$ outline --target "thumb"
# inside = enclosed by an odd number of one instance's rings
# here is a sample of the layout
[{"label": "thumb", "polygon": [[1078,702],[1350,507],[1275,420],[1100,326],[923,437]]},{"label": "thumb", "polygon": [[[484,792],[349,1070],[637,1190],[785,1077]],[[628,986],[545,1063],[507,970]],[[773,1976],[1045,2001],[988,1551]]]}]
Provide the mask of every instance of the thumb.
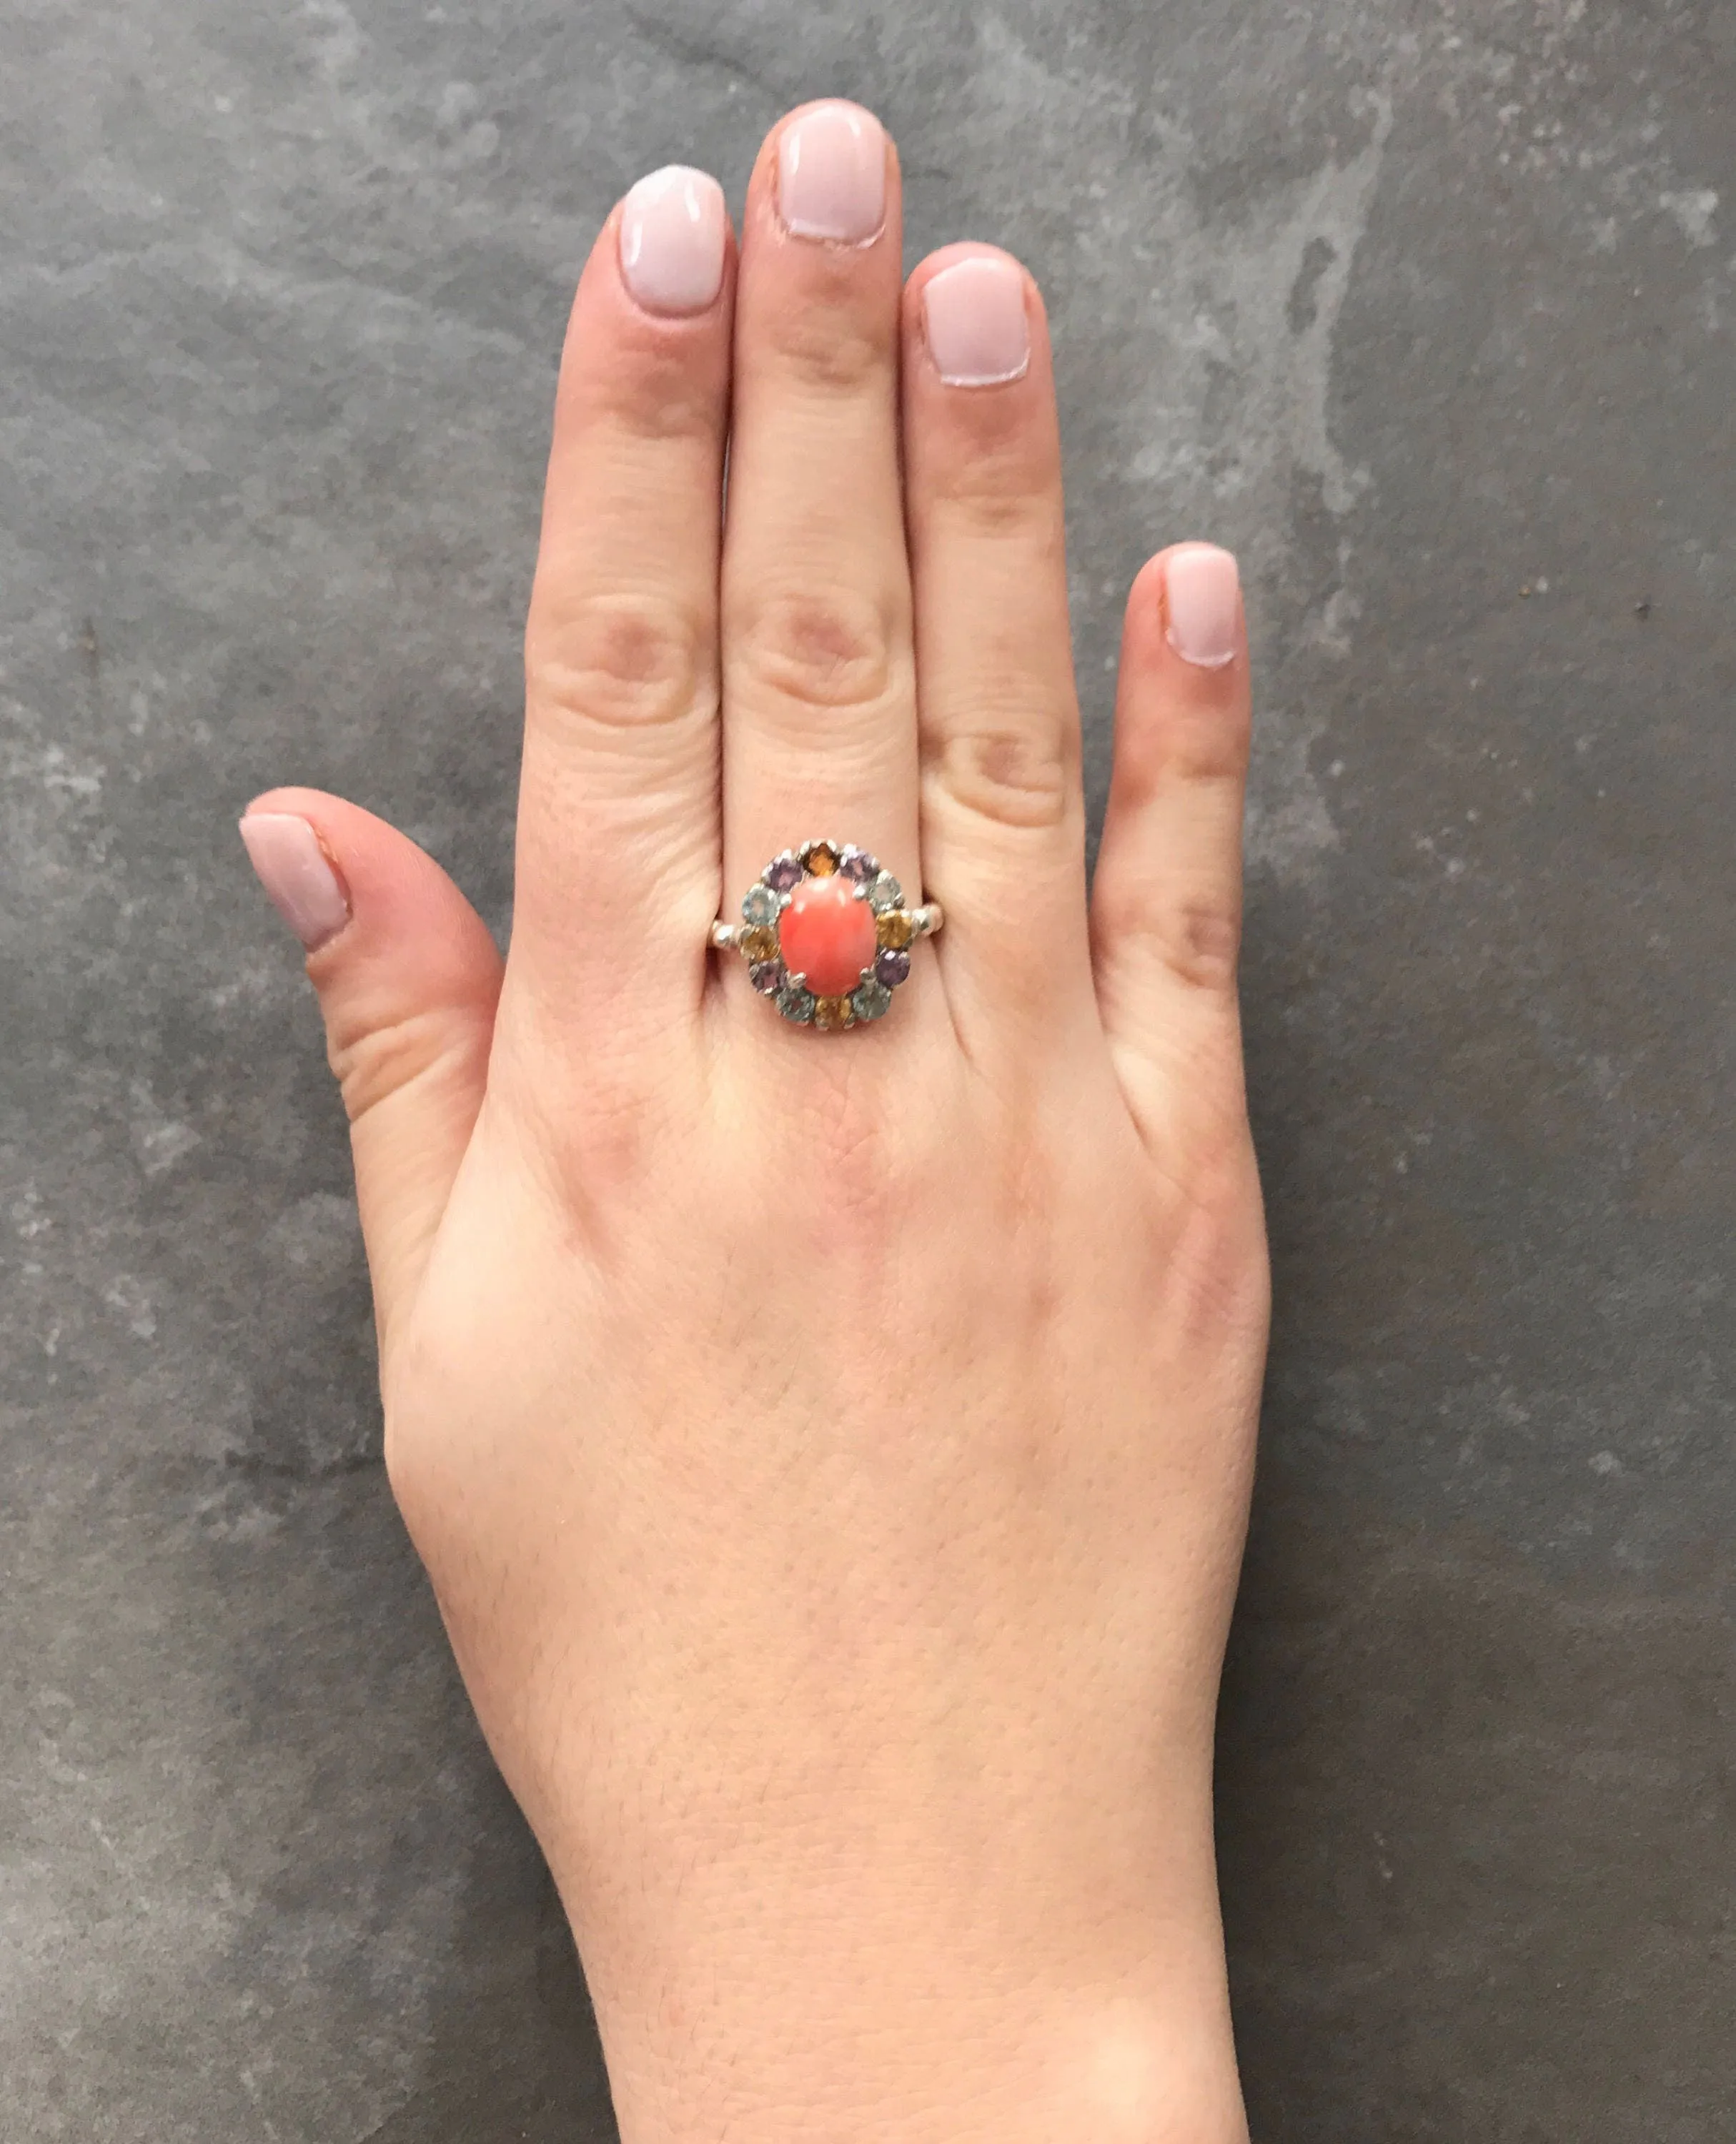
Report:
[{"label": "thumb", "polygon": [[390,1327],[412,1298],[483,1100],[503,962],[485,925],[445,872],[408,837],[355,806],[315,791],[285,787],[254,799],[241,821],[240,832],[264,890],[303,944],[326,1026],[328,1055],[350,1120],[357,1194],[384,1354]]}]

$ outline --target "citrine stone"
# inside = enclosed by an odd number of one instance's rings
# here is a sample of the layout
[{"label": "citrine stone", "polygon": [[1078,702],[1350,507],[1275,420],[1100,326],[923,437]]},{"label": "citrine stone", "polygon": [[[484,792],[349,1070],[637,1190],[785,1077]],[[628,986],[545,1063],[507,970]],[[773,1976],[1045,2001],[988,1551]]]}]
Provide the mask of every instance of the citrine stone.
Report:
[{"label": "citrine stone", "polygon": [[820,997],[841,997],[855,988],[864,969],[874,960],[876,940],[875,916],[848,880],[835,874],[806,880],[794,890],[779,921],[778,935],[784,965],[791,974],[802,975],[809,989]]},{"label": "citrine stone", "polygon": [[779,950],[778,934],[774,929],[765,926],[753,926],[742,929],[737,940],[740,950],[751,963],[759,963],[776,960]]},{"label": "citrine stone", "polygon": [[851,1025],[852,1010],[849,998],[841,995],[821,996],[816,1001],[814,1014],[814,1024],[816,1029],[825,1031],[835,1030]]},{"label": "citrine stone", "polygon": [[877,920],[877,942],[881,947],[900,950],[910,945],[914,936],[914,927],[908,912],[899,909],[880,915]]},{"label": "citrine stone", "polygon": [[802,853],[808,872],[816,877],[830,876],[838,872],[839,854],[827,841],[818,841],[808,846]]}]

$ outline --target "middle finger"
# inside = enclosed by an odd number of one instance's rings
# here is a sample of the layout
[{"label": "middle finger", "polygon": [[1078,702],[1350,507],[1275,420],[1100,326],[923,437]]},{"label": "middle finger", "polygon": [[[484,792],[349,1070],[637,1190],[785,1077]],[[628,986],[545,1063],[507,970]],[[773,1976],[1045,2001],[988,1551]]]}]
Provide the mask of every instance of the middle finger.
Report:
[{"label": "middle finger", "polygon": [[895,156],[877,120],[856,106],[834,102],[802,107],[782,122],[763,146],[749,191],[740,276],[722,606],[726,911],[773,854],[810,837],[827,835],[870,848],[913,890],[918,883],[917,743],[910,593],[900,474],[898,393],[901,273],[900,206]]}]

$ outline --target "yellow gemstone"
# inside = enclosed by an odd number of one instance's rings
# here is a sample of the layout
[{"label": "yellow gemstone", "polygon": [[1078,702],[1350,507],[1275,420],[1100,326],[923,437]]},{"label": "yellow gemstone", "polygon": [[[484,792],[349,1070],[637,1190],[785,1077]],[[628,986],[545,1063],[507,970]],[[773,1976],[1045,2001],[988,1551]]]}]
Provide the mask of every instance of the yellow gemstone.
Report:
[{"label": "yellow gemstone", "polygon": [[830,876],[837,871],[839,858],[836,852],[827,842],[816,842],[806,851],[805,860],[808,871],[816,877]]},{"label": "yellow gemstone", "polygon": [[758,963],[774,960],[778,956],[779,941],[776,931],[768,926],[749,926],[740,931],[737,941],[740,950],[751,963]]},{"label": "yellow gemstone", "polygon": [[882,948],[901,950],[911,943],[914,935],[914,927],[908,912],[900,910],[893,910],[882,914],[877,918],[877,943]]},{"label": "yellow gemstone", "polygon": [[816,1003],[813,1024],[821,1030],[829,1031],[846,1028],[852,1024],[853,1014],[849,998],[841,996],[820,997]]}]

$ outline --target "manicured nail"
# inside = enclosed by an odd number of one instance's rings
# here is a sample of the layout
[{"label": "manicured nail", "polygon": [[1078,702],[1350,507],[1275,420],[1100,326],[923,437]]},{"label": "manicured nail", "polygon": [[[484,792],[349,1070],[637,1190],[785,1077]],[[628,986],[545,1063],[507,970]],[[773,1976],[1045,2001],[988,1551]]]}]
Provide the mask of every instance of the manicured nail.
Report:
[{"label": "manicured nail", "polygon": [[722,285],[725,262],[727,219],[722,189],[710,175],[683,166],[669,166],[639,180],[626,196],[618,230],[622,276],[632,297],[647,310],[658,314],[684,315],[701,311],[715,301]]},{"label": "manicured nail", "polygon": [[251,862],[268,897],[308,951],[312,951],[338,933],[350,918],[347,894],[313,826],[303,818],[286,814],[256,813],[242,817],[239,829]]},{"label": "manicured nail", "polygon": [[885,209],[885,146],[883,129],[870,114],[852,105],[839,102],[818,105],[785,127],[778,144],[778,210],[786,229],[797,236],[861,245],[871,241],[884,226]]},{"label": "manicured nail", "polygon": [[925,327],[930,350],[942,380],[953,385],[980,386],[1014,380],[1028,370],[1029,340],[1022,272],[1003,257],[970,257],[940,271],[927,282],[923,291]]},{"label": "manicured nail", "polygon": [[1165,563],[1168,641],[1183,660],[1209,669],[1224,667],[1234,658],[1239,644],[1239,575],[1236,560],[1229,552],[1208,543],[1190,543],[1174,549]]}]

